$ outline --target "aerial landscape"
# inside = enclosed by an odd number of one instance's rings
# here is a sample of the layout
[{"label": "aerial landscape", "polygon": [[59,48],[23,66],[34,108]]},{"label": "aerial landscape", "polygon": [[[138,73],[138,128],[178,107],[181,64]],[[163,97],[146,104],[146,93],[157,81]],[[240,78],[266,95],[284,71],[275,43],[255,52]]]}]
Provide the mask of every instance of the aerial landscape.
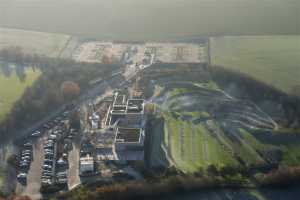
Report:
[{"label": "aerial landscape", "polygon": [[0,200],[37,200],[41,199],[62,200],[174,199],[245,200],[291,200],[299,198],[300,166],[300,46],[299,2],[291,0],[284,1],[274,0],[265,1],[235,0],[165,0],[98,0],[13,0],[2,0],[0,6]]}]

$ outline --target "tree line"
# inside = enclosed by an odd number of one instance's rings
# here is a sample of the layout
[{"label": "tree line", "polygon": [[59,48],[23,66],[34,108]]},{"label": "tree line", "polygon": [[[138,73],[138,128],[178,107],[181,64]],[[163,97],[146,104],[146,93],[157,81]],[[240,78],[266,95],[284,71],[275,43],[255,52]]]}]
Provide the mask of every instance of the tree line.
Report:
[{"label": "tree line", "polygon": [[110,76],[111,72],[121,67],[121,65],[117,63],[107,63],[103,64],[97,63],[80,63],[70,59],[54,58],[46,57],[35,55],[30,55],[24,54],[18,47],[0,50],[0,61],[25,66],[32,66],[42,71],[40,76],[34,84],[26,89],[23,95],[14,105],[11,111],[0,124],[0,134],[2,141],[17,136],[12,134],[27,127],[32,123],[45,116],[54,109],[72,100],[90,87],[89,81],[98,77],[103,78]]},{"label": "tree line", "polygon": [[166,198],[176,195],[181,194],[212,189],[225,188],[237,189],[248,188],[283,186],[299,182],[300,178],[300,172],[299,167],[282,168],[263,174],[257,174],[256,176],[241,178],[239,174],[243,172],[238,169],[230,168],[222,170],[210,166],[208,169],[208,174],[203,174],[203,172],[197,172],[193,174],[184,174],[176,172],[176,169],[168,169],[169,172],[162,175],[157,173],[153,173],[151,178],[147,177],[144,181],[135,181],[113,182],[108,183],[104,181],[100,181],[80,186],[69,192],[57,195],[54,199],[65,200],[94,200],[98,199],[109,200],[130,200]]}]

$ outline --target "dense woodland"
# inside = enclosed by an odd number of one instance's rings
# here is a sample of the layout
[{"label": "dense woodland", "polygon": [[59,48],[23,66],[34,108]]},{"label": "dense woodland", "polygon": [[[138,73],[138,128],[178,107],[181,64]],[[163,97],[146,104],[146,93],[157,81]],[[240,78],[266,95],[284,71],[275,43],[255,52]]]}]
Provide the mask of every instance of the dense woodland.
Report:
[{"label": "dense woodland", "polygon": [[[1,66],[2,70],[7,72],[7,65],[15,65],[20,72],[18,76],[21,80],[26,78],[26,73],[20,73],[26,71],[23,69],[29,66],[37,70],[41,70],[42,74],[39,78],[31,87],[27,88],[20,100],[16,102],[11,112],[0,125],[0,134],[2,139],[8,139],[14,136],[12,133],[27,127],[34,122],[46,116],[52,110],[76,98],[76,95],[71,98],[67,97],[62,91],[69,82],[73,83],[79,87],[80,94],[84,94],[85,90],[90,87],[89,82],[91,79],[98,78],[103,78],[111,74],[111,72],[121,67],[120,64],[116,63],[97,64],[83,63],[79,63],[71,60],[56,58],[51,58],[34,55],[26,55],[18,48],[12,48],[8,49],[0,50],[0,61],[7,64]],[[78,88],[76,92],[78,93]]]}]

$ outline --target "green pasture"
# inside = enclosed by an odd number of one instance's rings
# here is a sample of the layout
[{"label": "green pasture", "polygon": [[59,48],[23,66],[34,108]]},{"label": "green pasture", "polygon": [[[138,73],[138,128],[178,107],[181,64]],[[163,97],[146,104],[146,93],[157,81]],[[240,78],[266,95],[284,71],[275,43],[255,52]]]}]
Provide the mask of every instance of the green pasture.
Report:
[{"label": "green pasture", "polygon": [[212,64],[220,66],[246,74],[256,79],[274,87],[286,93],[300,95],[300,51],[300,36],[226,36],[222,37],[214,37],[210,38]]},{"label": "green pasture", "polygon": [[23,94],[26,88],[33,84],[36,79],[38,78],[41,73],[39,70],[26,69],[25,71],[26,75],[26,78],[24,82],[21,82],[15,72],[12,73],[11,76],[8,77],[4,76],[0,71],[0,121],[8,114],[13,106],[13,105]]}]

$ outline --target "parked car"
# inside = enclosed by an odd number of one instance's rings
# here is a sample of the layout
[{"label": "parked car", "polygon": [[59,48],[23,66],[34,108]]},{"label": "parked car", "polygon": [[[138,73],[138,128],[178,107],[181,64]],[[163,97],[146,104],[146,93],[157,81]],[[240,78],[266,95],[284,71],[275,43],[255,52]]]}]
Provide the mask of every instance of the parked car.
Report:
[{"label": "parked car", "polygon": [[26,163],[23,162],[19,164],[20,169],[26,170],[29,169],[29,163],[26,162]]},{"label": "parked car", "polygon": [[31,156],[23,156],[22,155],[21,160],[31,160]]},{"label": "parked car", "polygon": [[20,152],[24,153],[32,153],[32,150],[26,149],[25,149]]},{"label": "parked car", "polygon": [[40,131],[36,131],[32,133],[31,136],[34,137],[38,137],[42,134],[41,133]]},{"label": "parked car", "polygon": [[46,172],[45,170],[42,174],[42,179],[43,177],[47,177],[51,178],[52,177],[52,173],[50,172]]},{"label": "parked car", "polygon": [[17,180],[21,183],[26,184],[27,182],[27,174],[25,173],[21,173],[17,175]]},{"label": "parked car", "polygon": [[50,165],[44,164],[43,167],[43,169],[50,170],[52,170],[52,165]]},{"label": "parked car", "polygon": [[28,156],[30,156],[31,158],[32,154],[33,153],[23,152],[25,153],[21,153],[21,157]]},{"label": "parked car", "polygon": [[45,154],[45,159],[53,159],[54,158],[54,154]]},{"label": "parked car", "polygon": [[51,144],[50,143],[54,144],[54,140],[50,139],[47,139],[45,143],[47,144]]},{"label": "parked car", "polygon": [[26,179],[27,178],[27,174],[25,173],[21,173],[17,175],[17,179],[19,180],[20,179]]},{"label": "parked car", "polygon": [[44,147],[54,147],[54,143],[50,142],[45,142],[44,145]]},{"label": "parked car", "polygon": [[51,185],[52,183],[51,179],[42,179],[41,181],[43,185]]},{"label": "parked car", "polygon": [[68,179],[66,178],[59,178],[58,181],[58,183],[62,184],[66,184],[68,181]]},{"label": "parked car", "polygon": [[26,142],[26,144],[25,142],[23,146],[26,148],[32,148],[32,143],[30,142]]},{"label": "parked car", "polygon": [[61,158],[57,160],[57,164],[60,165],[67,165],[67,160],[66,160],[62,158]]},{"label": "parked car", "polygon": [[57,138],[58,137],[54,134],[52,134],[48,137],[51,139],[55,141]]},{"label": "parked car", "polygon": [[44,124],[43,127],[46,129],[50,129],[50,126],[48,124]]},{"label": "parked car", "polygon": [[57,176],[67,176],[68,174],[68,172],[66,171],[61,171],[63,172],[59,172],[58,171]]},{"label": "parked car", "polygon": [[52,159],[45,159],[44,162],[49,162],[53,163],[55,161]]},{"label": "parked car", "polygon": [[53,153],[55,151],[53,149],[49,149],[47,148],[43,150],[45,151],[43,152],[47,153],[48,152]]},{"label": "parked car", "polygon": [[52,175],[53,172],[51,171],[53,170],[43,169],[43,173],[48,173]]}]

